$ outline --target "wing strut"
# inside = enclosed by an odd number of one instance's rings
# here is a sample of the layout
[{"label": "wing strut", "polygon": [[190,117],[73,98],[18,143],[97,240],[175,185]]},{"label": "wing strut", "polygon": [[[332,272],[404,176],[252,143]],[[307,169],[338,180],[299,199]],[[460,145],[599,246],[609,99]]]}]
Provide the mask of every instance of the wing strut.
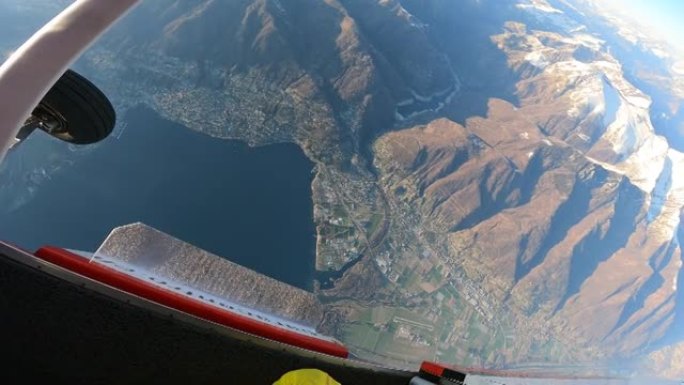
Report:
[{"label": "wing strut", "polygon": [[77,0],[44,26],[16,51],[10,57],[0,68],[0,162],[3,159],[8,149],[14,142],[19,129],[51,87],[67,69],[94,41],[131,8],[137,4],[140,0]]}]

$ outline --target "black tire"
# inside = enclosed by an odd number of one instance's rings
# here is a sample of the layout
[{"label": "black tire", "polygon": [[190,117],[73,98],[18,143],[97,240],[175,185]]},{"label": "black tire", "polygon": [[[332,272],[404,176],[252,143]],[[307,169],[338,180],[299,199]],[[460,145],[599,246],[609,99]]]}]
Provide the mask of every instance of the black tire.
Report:
[{"label": "black tire", "polygon": [[38,117],[48,115],[51,119],[59,122],[58,128],[47,132],[60,139],[74,144],[89,144],[103,140],[111,133],[115,125],[116,119],[115,112],[109,100],[97,87],[84,77],[71,70],[67,71],[48,92],[34,111],[33,115]]}]

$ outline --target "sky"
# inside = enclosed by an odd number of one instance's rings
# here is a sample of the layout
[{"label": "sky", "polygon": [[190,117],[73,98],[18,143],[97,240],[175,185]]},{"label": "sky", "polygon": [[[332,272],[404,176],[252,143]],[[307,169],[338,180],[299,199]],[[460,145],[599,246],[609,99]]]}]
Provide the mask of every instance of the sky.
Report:
[{"label": "sky", "polygon": [[672,44],[681,48],[684,50],[684,0],[612,0],[612,5],[619,7],[635,19],[653,28],[657,31]]}]

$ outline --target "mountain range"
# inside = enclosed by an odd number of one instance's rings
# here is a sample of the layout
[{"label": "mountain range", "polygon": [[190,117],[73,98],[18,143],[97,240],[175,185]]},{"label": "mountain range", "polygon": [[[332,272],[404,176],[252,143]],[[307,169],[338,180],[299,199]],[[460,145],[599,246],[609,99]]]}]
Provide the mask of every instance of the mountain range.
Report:
[{"label": "mountain range", "polygon": [[[607,15],[597,2],[585,0],[428,0],[152,0],[142,3],[76,65],[99,84],[121,110],[143,102],[167,118],[215,137],[245,140],[252,145],[296,142],[317,165],[312,187],[317,235],[317,266],[320,271],[341,271],[336,283],[316,289],[329,311],[321,327],[344,340],[349,325],[368,325],[380,334],[392,330],[392,321],[363,322],[364,309],[380,306],[408,309],[436,329],[444,315],[434,305],[445,303],[443,291],[462,288],[464,309],[479,312],[490,330],[514,330],[518,336],[509,353],[498,353],[495,338],[467,354],[480,356],[479,365],[512,368],[534,359],[552,364],[602,364],[655,371],[673,377],[684,375],[680,358],[684,316],[681,281],[684,204],[684,151],[683,125],[684,77],[677,57],[670,55],[666,44],[633,31],[631,24]],[[413,344],[429,346],[423,358],[448,358],[454,343],[450,332],[446,338],[409,332]],[[397,362],[382,351],[381,345],[364,346],[347,343],[375,359]],[[459,332],[471,329],[455,321],[449,328]],[[345,232],[332,231],[346,223]]]}]

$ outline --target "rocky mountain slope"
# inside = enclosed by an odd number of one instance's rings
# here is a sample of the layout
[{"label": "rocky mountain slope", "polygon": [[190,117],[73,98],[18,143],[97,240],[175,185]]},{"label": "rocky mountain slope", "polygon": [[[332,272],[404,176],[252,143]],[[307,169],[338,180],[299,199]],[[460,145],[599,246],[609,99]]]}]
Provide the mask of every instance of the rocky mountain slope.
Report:
[{"label": "rocky mountain slope", "polygon": [[[376,144],[376,162],[387,194],[418,208],[422,223],[439,224],[452,251],[443,257],[459,260],[469,276],[478,277],[495,304],[505,303],[524,317],[538,319],[574,335],[577,341],[599,345],[608,352],[629,355],[666,336],[675,316],[678,276],[682,265],[678,234],[679,219],[683,204],[681,172],[683,156],[655,133],[649,117],[650,98],[625,80],[620,63],[607,52],[604,42],[543,1],[520,5],[533,15],[532,25],[540,20],[557,19],[552,30],[532,30],[522,23],[506,23],[501,33],[491,37],[519,78],[516,86],[519,106],[492,99],[486,118],[469,118],[464,126],[443,120],[385,135]],[[399,197],[391,193],[399,188],[406,192]]]},{"label": "rocky mountain slope", "polygon": [[[253,0],[227,1],[203,0],[171,4],[160,1],[147,2],[104,41],[108,51],[99,52],[102,56],[121,50],[147,64],[144,68],[111,68],[115,71],[129,72],[144,83],[129,88],[113,90],[114,98],[125,92],[124,100],[147,99],[165,113],[197,129],[219,136],[248,137],[253,144],[280,140],[296,141],[303,145],[313,157],[338,162],[349,161],[349,154],[359,151],[361,140],[373,135],[371,130],[391,127],[397,101],[408,103],[456,89],[457,82],[446,57],[431,43],[422,27],[395,1],[382,1],[370,7],[354,2],[308,0],[304,1]],[[202,116],[196,113],[207,110],[211,105],[212,116]]]},{"label": "rocky mountain slope", "polygon": [[684,345],[681,343],[666,347],[653,352],[648,355],[646,362],[647,367],[651,372],[660,374],[663,377],[677,379],[684,377],[684,370],[682,367],[682,362],[684,362]]}]

